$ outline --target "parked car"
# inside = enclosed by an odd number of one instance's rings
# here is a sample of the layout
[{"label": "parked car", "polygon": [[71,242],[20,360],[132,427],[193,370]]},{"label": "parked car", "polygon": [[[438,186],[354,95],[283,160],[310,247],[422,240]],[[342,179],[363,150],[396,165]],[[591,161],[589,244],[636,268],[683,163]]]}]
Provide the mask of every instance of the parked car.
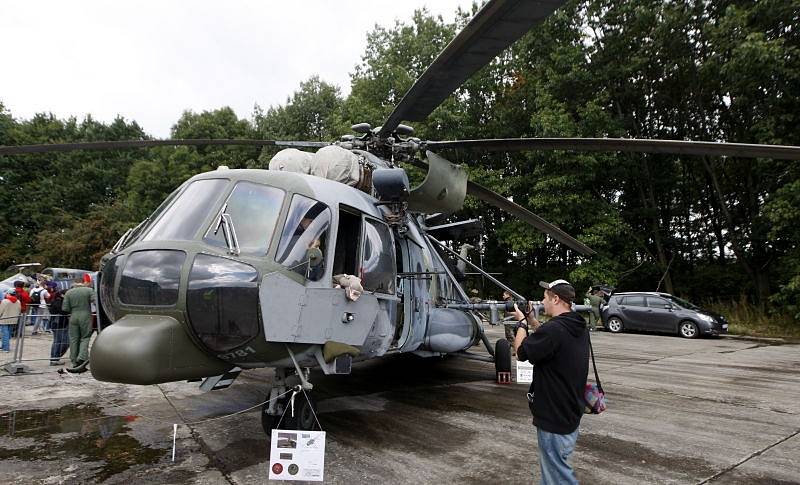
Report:
[{"label": "parked car", "polygon": [[91,276],[93,281],[96,279],[96,272],[86,270],[70,268],[55,268],[49,267],[42,270],[40,274],[45,276],[57,284],[58,288],[62,291],[66,291],[71,288],[74,278],[81,278],[87,273]]},{"label": "parked car", "polygon": [[649,292],[625,292],[612,295],[607,306],[601,310],[606,329],[615,334],[624,330],[635,330],[676,333],[685,338],[694,338],[700,335],[718,335],[728,333],[728,322],[723,316],[703,309],[685,300],[667,293]]}]

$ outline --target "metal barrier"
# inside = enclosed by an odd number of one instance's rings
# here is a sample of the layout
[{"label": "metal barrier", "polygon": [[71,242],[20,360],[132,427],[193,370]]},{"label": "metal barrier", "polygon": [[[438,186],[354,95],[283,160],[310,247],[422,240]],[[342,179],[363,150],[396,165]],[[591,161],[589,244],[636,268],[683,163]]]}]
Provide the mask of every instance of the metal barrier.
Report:
[{"label": "metal barrier", "polygon": [[[25,346],[26,329],[27,323],[33,320],[32,317],[37,316],[40,318],[48,317],[52,322],[53,315],[48,313],[44,314],[38,311],[42,308],[29,305],[28,311],[17,318],[16,329],[16,335],[11,336],[13,349],[12,360],[2,363],[2,367],[10,374],[15,375],[30,372],[30,367],[24,362],[51,361],[50,354],[45,358],[31,358],[27,359],[23,358]],[[70,315],[55,315],[55,317],[68,319]],[[96,317],[96,312],[92,312],[91,315]]]}]

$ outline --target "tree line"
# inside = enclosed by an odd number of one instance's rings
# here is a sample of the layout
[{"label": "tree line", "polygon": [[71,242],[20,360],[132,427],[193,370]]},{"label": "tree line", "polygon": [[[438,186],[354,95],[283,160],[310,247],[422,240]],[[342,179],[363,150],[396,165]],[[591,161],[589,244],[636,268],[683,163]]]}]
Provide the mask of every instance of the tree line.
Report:
[{"label": "tree line", "polygon": [[[432,140],[516,137],[624,137],[702,140],[799,145],[800,86],[799,0],[729,1],[591,0],[570,2],[461,87],[424,122],[413,125],[419,137]],[[514,153],[451,151],[440,154],[467,167],[472,179],[506,195],[557,225],[598,251],[591,259],[582,258],[512,218],[469,198],[458,218],[481,217],[487,229],[480,246],[484,266],[498,272],[516,288],[531,292],[539,279],[567,276],[580,287],[602,282],[630,290],[662,290],[696,299],[741,299],[800,317],[800,164],[786,161],[665,155],[545,151]],[[142,220],[173,190],[191,175],[225,165],[235,168],[265,166],[272,152],[246,147],[163,147],[144,150],[90,151],[0,157],[0,266],[31,260],[62,266],[92,268],[125,230]],[[359,121],[379,126],[412,83],[477,9],[459,12],[452,23],[418,10],[411,19],[371,30],[361,61],[352,72],[349,95],[315,76],[305,81],[282,105],[255,108],[249,118],[240,118],[229,108],[183,114],[170,130],[173,138],[253,138],[333,141]],[[92,118],[63,120],[45,113],[18,120],[0,104],[0,145],[150,138],[136,122],[120,118],[106,124]]]}]

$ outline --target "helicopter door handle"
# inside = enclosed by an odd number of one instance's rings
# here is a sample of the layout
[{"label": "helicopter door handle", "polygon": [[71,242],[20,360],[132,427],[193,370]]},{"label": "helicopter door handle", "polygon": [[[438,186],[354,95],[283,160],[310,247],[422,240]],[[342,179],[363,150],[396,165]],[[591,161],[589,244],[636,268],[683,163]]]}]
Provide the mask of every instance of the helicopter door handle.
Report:
[{"label": "helicopter door handle", "polygon": [[349,312],[345,312],[342,316],[342,323],[346,323],[345,324],[353,322],[355,318],[355,314]]}]

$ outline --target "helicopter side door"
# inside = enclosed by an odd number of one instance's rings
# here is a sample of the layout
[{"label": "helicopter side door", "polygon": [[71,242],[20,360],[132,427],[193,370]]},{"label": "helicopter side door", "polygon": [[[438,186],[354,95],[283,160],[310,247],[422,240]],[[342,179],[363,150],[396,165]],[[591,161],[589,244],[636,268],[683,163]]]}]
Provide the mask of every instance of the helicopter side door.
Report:
[{"label": "helicopter side door", "polygon": [[[276,255],[276,261],[289,270],[264,275],[259,292],[266,339],[271,342],[287,342],[321,344],[331,341],[361,347],[367,339],[379,314],[378,298],[366,292],[355,301],[347,299],[344,288],[333,287],[332,274],[357,274],[360,251],[361,215],[355,211],[342,211],[337,219],[326,204],[302,195],[293,194]],[[330,247],[331,236],[336,238],[334,248]],[[302,275],[302,280],[290,275],[292,272]]]},{"label": "helicopter side door", "polygon": [[411,352],[417,349],[424,341],[431,302],[431,290],[432,282],[430,274],[431,258],[427,251],[423,238],[415,224],[409,224],[408,229],[399,242],[399,247],[402,253],[400,259],[402,267],[398,269],[402,272],[403,298],[403,313],[404,319],[402,331],[396,346],[402,352]]},{"label": "helicopter side door", "polygon": [[[359,347],[362,356],[381,356],[388,348],[394,333],[394,322],[398,299],[395,295],[395,264],[394,243],[388,226],[382,221],[365,215],[351,207],[340,206],[334,227],[335,243],[329,248],[329,207],[295,193],[276,257],[276,261],[304,276],[304,282],[300,283],[287,275],[278,273],[264,276],[260,291],[267,341],[323,344],[332,341]],[[342,274],[360,276],[364,291],[354,302],[346,297],[345,289],[334,285],[333,276]],[[322,249],[322,256],[314,268],[309,269],[308,258],[300,255],[307,249]],[[296,257],[285,258],[281,255],[295,253]],[[284,323],[268,324],[273,319]]]}]

